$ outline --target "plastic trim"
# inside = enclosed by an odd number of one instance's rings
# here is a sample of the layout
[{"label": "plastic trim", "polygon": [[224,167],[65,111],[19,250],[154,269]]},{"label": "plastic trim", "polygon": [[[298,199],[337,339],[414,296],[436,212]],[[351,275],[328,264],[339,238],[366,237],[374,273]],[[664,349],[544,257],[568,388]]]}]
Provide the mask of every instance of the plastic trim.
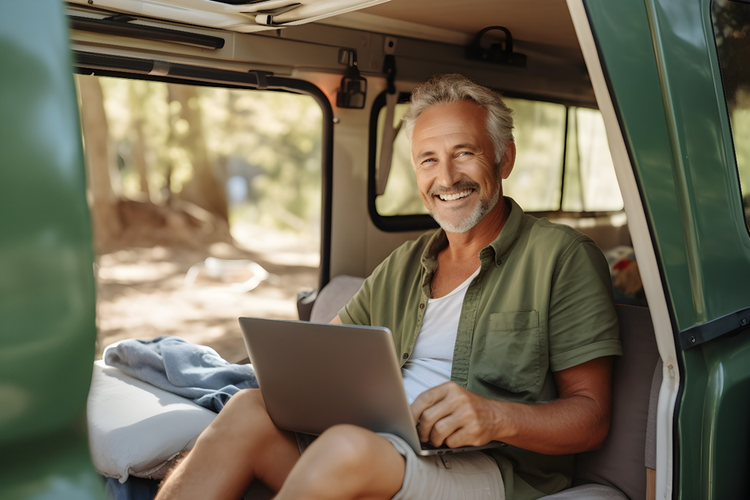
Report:
[{"label": "plastic trim", "polygon": [[69,16],[71,29],[88,32],[157,41],[177,43],[207,49],[222,49],[225,44],[224,38],[199,34],[195,33],[151,26],[133,24],[129,22],[136,19],[125,15],[112,18],[97,19],[77,16]]}]

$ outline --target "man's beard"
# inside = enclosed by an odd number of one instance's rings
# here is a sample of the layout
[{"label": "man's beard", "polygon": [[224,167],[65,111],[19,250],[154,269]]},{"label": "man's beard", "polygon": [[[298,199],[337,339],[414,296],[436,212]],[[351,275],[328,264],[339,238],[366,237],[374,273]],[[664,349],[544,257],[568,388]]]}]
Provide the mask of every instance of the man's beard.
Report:
[{"label": "man's beard", "polygon": [[[455,224],[445,220],[437,215],[435,210],[430,210],[430,214],[444,231],[454,233],[463,233],[473,228],[496,206],[500,198],[501,186],[499,181],[495,190],[489,199],[480,199],[469,216],[465,219]],[[480,185],[472,181],[461,181],[452,187],[450,191],[454,192],[466,189],[471,189],[478,190]],[[433,197],[443,191],[448,191],[433,186],[427,195]],[[440,203],[439,201],[434,203]]]}]

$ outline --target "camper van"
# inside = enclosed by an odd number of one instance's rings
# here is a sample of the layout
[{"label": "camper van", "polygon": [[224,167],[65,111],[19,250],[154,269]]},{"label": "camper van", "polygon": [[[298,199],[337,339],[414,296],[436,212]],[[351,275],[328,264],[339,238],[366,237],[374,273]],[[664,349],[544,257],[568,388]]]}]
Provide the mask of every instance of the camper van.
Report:
[{"label": "camper van", "polygon": [[[701,500],[750,498],[750,340],[750,207],[750,4],[743,0],[463,0],[11,0],[0,3],[0,317],[0,499],[105,499],[104,477],[147,477],[175,455],[175,450],[152,445],[141,463],[129,463],[113,442],[154,444],[148,401],[161,400],[157,413],[173,407],[186,449],[211,419],[180,399],[123,376],[107,382],[97,351],[96,263],[92,235],[103,212],[94,195],[98,179],[87,173],[84,160],[105,145],[79,109],[84,81],[139,82],[245,95],[298,95],[310,104],[319,148],[297,162],[287,184],[315,183],[318,195],[308,203],[318,210],[313,248],[318,259],[312,286],[299,286],[299,319],[327,322],[369,274],[397,246],[437,227],[419,202],[401,122],[413,88],[437,73],[459,73],[500,92],[515,112],[518,159],[504,190],[530,214],[568,225],[589,236],[615,264],[612,269],[624,355],[615,361],[613,418],[609,436],[601,449],[577,455],[572,489],[545,498],[603,499],[608,498]],[[228,191],[265,188],[240,172]],[[131,412],[125,417],[118,406],[117,390],[127,391]],[[636,284],[622,290],[616,276],[628,267]],[[267,498],[257,487],[245,498]],[[282,203],[283,191],[266,198]],[[143,106],[144,113],[158,113],[157,106]],[[290,111],[270,104],[269,113]]]}]

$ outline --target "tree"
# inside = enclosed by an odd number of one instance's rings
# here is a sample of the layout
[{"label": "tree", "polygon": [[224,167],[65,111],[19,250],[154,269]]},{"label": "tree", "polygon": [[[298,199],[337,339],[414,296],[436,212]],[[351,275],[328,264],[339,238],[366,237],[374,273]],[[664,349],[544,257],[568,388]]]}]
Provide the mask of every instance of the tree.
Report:
[{"label": "tree", "polygon": [[104,108],[104,101],[101,87],[98,78],[91,76],[77,76],[81,99],[81,118],[83,128],[86,132],[84,146],[93,228],[97,250],[104,251],[110,247],[112,242],[120,236],[123,230],[117,205],[119,197],[113,189],[110,167],[113,163],[110,145],[108,124]]},{"label": "tree", "polygon": [[[174,108],[176,112],[172,113],[171,119],[173,144],[181,148],[187,153],[189,162],[192,168],[192,176],[182,187],[178,197],[184,200],[195,204],[228,223],[228,203],[225,187],[226,175],[210,161],[203,135],[203,121],[196,87],[182,85],[168,84],[168,91],[170,102],[170,108]],[[180,105],[172,106],[173,102]]]}]

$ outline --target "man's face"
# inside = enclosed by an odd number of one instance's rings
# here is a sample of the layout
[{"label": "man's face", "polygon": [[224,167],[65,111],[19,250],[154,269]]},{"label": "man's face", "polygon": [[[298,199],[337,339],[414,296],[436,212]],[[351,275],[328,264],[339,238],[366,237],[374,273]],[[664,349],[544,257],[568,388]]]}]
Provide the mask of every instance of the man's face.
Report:
[{"label": "man's face", "polygon": [[471,101],[464,101],[459,103],[435,105],[425,110],[416,121],[412,139],[412,160],[422,201],[431,214],[445,231],[461,233],[472,228],[495,207],[502,194],[500,175],[504,178],[510,173],[510,168],[501,170],[496,166],[494,146],[486,129],[487,111]]}]

